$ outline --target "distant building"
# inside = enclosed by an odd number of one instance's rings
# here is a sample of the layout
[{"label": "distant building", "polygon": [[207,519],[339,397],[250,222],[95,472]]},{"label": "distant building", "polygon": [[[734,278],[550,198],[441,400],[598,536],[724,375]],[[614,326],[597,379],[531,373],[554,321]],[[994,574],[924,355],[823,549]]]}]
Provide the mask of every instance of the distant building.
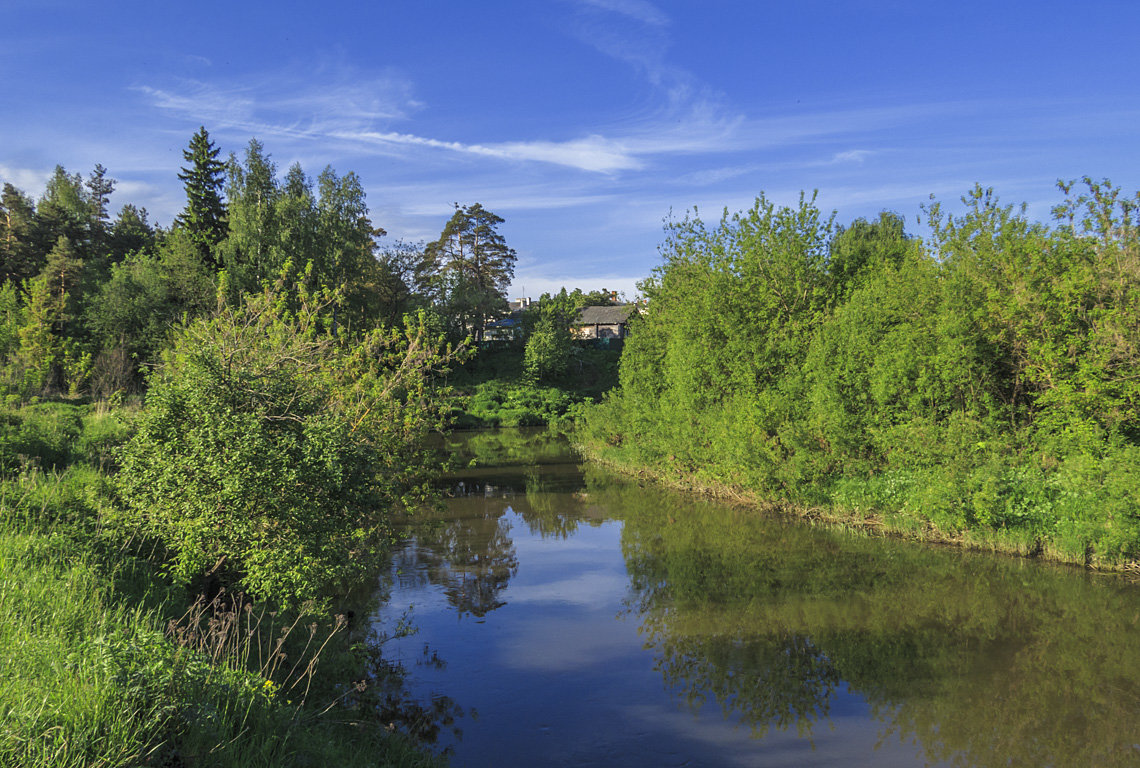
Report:
[{"label": "distant building", "polygon": [[636,304],[625,304],[612,306],[587,306],[582,309],[572,325],[572,330],[576,338],[585,339],[625,339],[628,335],[628,322],[630,317],[637,309]]},{"label": "distant building", "polygon": [[522,333],[522,327],[520,319],[515,315],[498,319],[487,323],[484,328],[483,341],[507,341],[519,338]]},{"label": "distant building", "polygon": [[508,300],[509,315],[489,322],[485,325],[483,337],[483,341],[507,341],[520,338],[522,334],[522,323],[519,315],[533,304],[529,297]]}]

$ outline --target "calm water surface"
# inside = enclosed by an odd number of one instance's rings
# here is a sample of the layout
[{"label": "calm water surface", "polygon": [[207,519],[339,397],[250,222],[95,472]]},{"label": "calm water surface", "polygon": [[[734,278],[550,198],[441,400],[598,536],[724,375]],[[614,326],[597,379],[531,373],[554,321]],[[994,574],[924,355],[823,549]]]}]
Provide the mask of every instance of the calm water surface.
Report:
[{"label": "calm water surface", "polygon": [[1140,585],[1035,563],[828,532],[778,521],[648,487],[575,463],[564,443],[538,432],[482,432],[451,438],[449,447],[468,467],[449,478],[447,510],[417,517],[380,590],[388,604],[375,619],[381,632],[394,632],[405,612],[416,634],[388,641],[384,653],[406,669],[405,687],[427,710],[451,715],[434,738],[457,766],[1139,766],[1140,757]]}]

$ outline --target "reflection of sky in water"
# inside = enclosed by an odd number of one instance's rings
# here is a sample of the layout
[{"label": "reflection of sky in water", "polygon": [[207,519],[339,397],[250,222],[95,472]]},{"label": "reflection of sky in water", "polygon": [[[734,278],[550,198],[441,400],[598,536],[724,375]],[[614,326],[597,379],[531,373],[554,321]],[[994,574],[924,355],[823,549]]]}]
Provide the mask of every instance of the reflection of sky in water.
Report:
[{"label": "reflection of sky in water", "polygon": [[[509,510],[504,516],[520,567],[500,597],[506,604],[481,618],[457,615],[438,586],[409,581],[409,589],[395,589],[381,620],[393,620],[410,603],[417,635],[387,644],[385,653],[409,666],[411,687],[423,696],[446,695],[475,714],[459,723],[463,736],[454,746],[453,766],[724,766],[864,765],[893,767],[923,765],[915,747],[890,742],[875,748],[883,726],[870,719],[867,705],[857,696],[840,692],[832,704],[831,721],[815,725],[811,740],[774,729],[761,740],[752,738],[750,728],[725,715],[715,701],[693,709],[665,683],[640,630],[638,618],[628,613],[629,582],[620,548],[621,522],[580,526],[569,539],[533,535],[518,514]],[[444,669],[417,664],[426,645],[447,663]],[[525,502],[516,498],[515,506],[525,513]]]},{"label": "reflection of sky in water", "polygon": [[[868,711],[861,699],[849,694],[840,694],[837,708],[850,714],[833,714],[830,726],[817,727],[809,739],[800,737],[794,732],[773,731],[766,735],[760,750],[756,741],[746,738],[748,730],[721,717],[718,709],[706,709],[695,715],[666,705],[632,705],[622,712],[629,722],[642,722],[647,727],[657,729],[664,727],[690,744],[704,744],[709,751],[716,751],[723,764],[748,768],[800,768],[813,765],[864,766],[868,768],[899,768],[925,764],[919,747],[891,742],[879,749],[880,731],[867,728]],[[666,765],[669,755],[663,752],[661,765]]]},{"label": "reflection of sky in water", "polygon": [[[508,447],[509,432],[465,437],[480,450],[480,481],[516,492],[451,499],[447,515],[424,514],[419,546],[398,554],[391,602],[380,618],[388,629],[410,603],[419,635],[386,644],[385,655],[406,665],[417,698],[449,697],[471,714],[460,719],[454,766],[887,766],[956,765],[960,766],[1140,766],[1140,656],[1134,652],[1140,593],[1132,586],[1037,564],[793,526],[686,496],[664,493],[587,468],[585,478],[572,464],[517,468],[507,485],[496,480],[495,451]],[[543,442],[544,457],[558,453]]]}]

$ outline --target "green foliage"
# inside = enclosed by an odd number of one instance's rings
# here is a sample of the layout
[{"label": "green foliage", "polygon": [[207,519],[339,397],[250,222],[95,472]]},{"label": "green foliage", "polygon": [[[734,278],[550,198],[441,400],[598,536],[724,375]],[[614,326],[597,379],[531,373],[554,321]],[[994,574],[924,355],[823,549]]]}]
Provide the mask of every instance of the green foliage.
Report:
[{"label": "green foliage", "polygon": [[183,151],[183,157],[190,167],[184,167],[178,177],[183,181],[188,203],[177,219],[178,225],[185,229],[204,263],[217,267],[222,265],[214,249],[225,238],[227,229],[227,212],[221,197],[224,165],[218,158],[220,150],[216,148],[204,126],[192,136],[188,148]]},{"label": "green foliage", "polygon": [[249,297],[243,307],[223,307],[213,318],[196,321],[180,331],[161,368],[152,374],[146,407],[136,435],[124,450],[118,484],[132,521],[173,551],[172,573],[184,583],[218,574],[257,597],[289,603],[327,595],[369,572],[386,537],[385,519],[392,508],[420,502],[431,493],[425,484],[430,461],[420,444],[426,432],[438,424],[438,401],[430,390],[430,376],[445,360],[436,342],[415,322],[403,330],[379,330],[350,343],[321,333],[320,307],[309,302],[290,313],[270,293]]},{"label": "green foliage", "polygon": [[161,350],[169,344],[175,327],[182,321],[201,316],[216,306],[215,278],[208,266],[202,262],[196,245],[185,231],[177,230],[165,239],[154,255],[142,253],[133,255],[111,268],[109,276],[85,311],[84,319],[91,335],[101,348],[108,351],[121,350],[130,362],[125,380],[104,387],[112,391],[133,385],[137,367],[158,363]]},{"label": "green foliage", "polygon": [[19,335],[19,330],[23,325],[23,309],[17,284],[10,282],[5,282],[0,288],[0,360],[7,360],[17,351],[20,342]]},{"label": "green foliage", "polygon": [[43,254],[39,247],[39,235],[34,202],[29,197],[9,183],[5,183],[0,198],[0,270],[6,284],[17,283],[38,274],[43,265]]},{"label": "green foliage", "polygon": [[541,382],[556,381],[564,377],[569,368],[573,351],[572,340],[568,326],[555,318],[548,316],[540,319],[531,332],[525,346],[523,366],[526,377],[532,381]]},{"label": "green foliage", "polygon": [[651,467],[667,478],[736,486],[801,504],[900,512],[946,533],[1016,531],[1071,559],[1131,560],[1140,556],[1140,515],[1134,499],[1127,502],[1106,467],[1123,467],[1140,440],[1140,242],[1133,216],[1140,202],[1107,183],[1085,179],[1086,194],[1075,195],[1068,184],[1055,229],[1027,220],[1023,209],[1001,205],[992,191],[976,188],[962,198],[966,212],[948,216],[937,202],[926,208],[932,232],[926,244],[908,236],[892,213],[833,230],[809,201],[779,211],[762,198],[749,212],[724,217],[714,229],[694,217],[668,225],[662,264],[642,286],[650,301],[646,314],[634,321],[621,365],[619,390],[588,414],[579,437],[613,461]]},{"label": "green foliage", "polygon": [[[100,555],[96,531],[79,532],[73,517],[98,514],[91,504],[99,476],[72,468],[60,477],[28,472],[16,481],[5,481],[0,514],[0,668],[0,766],[16,768],[208,766],[291,765],[430,765],[432,761],[376,722],[376,712],[349,711],[335,705],[349,690],[363,701],[365,695],[340,680],[319,676],[316,671],[348,662],[355,668],[346,674],[362,675],[360,659],[347,642],[342,621],[330,622],[311,615],[269,612],[265,606],[232,607],[195,605],[183,613],[176,592],[165,588],[143,562],[130,558],[122,544],[113,547],[114,561]],[[146,593],[142,601],[132,591]]]},{"label": "green foliage", "polygon": [[54,332],[54,328],[62,323],[64,317],[63,304],[53,292],[51,276],[42,274],[28,284],[29,295],[24,315],[24,324],[18,331],[20,342],[16,358],[15,372],[22,377],[17,387],[29,394],[39,395],[55,386],[62,354],[62,341]]},{"label": "green foliage", "polygon": [[453,415],[458,427],[512,427],[543,426],[557,422],[567,415],[574,404],[580,401],[575,395],[559,388],[539,386],[532,384],[491,380],[478,385],[467,399],[463,411]]},{"label": "green foliage", "polygon": [[259,292],[263,286],[282,279],[289,285],[302,285],[309,291],[325,289],[337,291],[337,300],[326,309],[335,332],[339,326],[364,333],[386,320],[397,326],[403,311],[394,312],[390,305],[394,278],[374,256],[375,238],[385,234],[371,225],[361,181],[353,172],[340,176],[329,166],[317,177],[317,192],[299,164],[292,165],[281,184],[276,177],[277,169],[259,141],[251,140],[242,162],[231,156],[228,166],[229,235],[220,248],[226,268],[228,295],[236,300],[243,292]]},{"label": "green foliage", "polygon": [[581,387],[587,353],[583,345],[575,345],[570,328],[581,309],[587,306],[606,306],[612,304],[614,294],[604,290],[588,292],[575,289],[570,293],[564,288],[557,294],[544,294],[522,312],[522,329],[526,339],[523,364],[524,375],[529,381]]},{"label": "green foliage", "polygon": [[76,452],[82,431],[82,412],[80,407],[58,403],[43,403],[15,409],[4,409],[0,418],[0,469],[6,474],[11,474],[24,467],[36,467],[46,470],[60,470],[76,460]]},{"label": "green foliage", "polygon": [[476,341],[482,341],[485,324],[507,310],[505,292],[513,278],[516,255],[497,230],[503,219],[476,203],[469,206],[455,206],[455,212],[444,228],[439,238],[425,247],[423,272],[432,275],[431,284],[445,315],[452,319],[454,336],[461,339],[470,333]]}]

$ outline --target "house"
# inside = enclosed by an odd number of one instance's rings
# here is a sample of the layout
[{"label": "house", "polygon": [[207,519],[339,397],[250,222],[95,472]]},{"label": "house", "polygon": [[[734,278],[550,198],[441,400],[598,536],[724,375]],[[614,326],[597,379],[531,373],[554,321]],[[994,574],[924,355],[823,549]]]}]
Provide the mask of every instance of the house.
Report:
[{"label": "house", "polygon": [[508,341],[519,338],[522,332],[522,324],[516,312],[510,316],[489,322],[485,324],[482,341]]},{"label": "house", "polygon": [[532,305],[532,300],[528,297],[508,301],[509,315],[489,322],[484,326],[483,341],[508,341],[520,338],[523,330],[521,319],[521,313]]},{"label": "house", "polygon": [[588,306],[583,308],[572,325],[572,331],[575,337],[581,339],[624,339],[628,334],[627,327],[630,316],[636,311],[636,304],[626,304],[622,305],[598,306]]}]

